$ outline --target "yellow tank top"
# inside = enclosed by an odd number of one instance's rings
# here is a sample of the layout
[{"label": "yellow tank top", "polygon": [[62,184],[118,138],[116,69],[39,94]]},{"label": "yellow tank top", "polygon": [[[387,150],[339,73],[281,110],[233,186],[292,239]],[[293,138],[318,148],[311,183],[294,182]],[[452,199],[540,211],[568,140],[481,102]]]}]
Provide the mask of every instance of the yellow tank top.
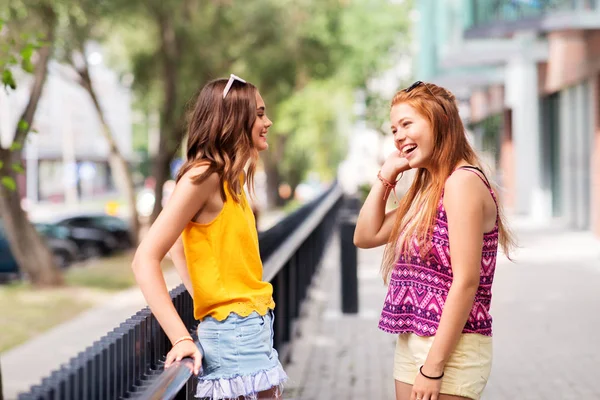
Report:
[{"label": "yellow tank top", "polygon": [[230,195],[228,185],[225,184],[226,199],[221,211],[214,220],[206,224],[189,222],[183,232],[182,237],[187,265],[193,288],[194,317],[199,321],[208,315],[222,322],[232,312],[244,317],[250,315],[254,310],[263,316],[275,306],[272,296],[273,290],[271,283],[262,281],[263,270],[259,252],[259,245],[254,216],[243,190],[240,199],[240,203],[235,202]]}]

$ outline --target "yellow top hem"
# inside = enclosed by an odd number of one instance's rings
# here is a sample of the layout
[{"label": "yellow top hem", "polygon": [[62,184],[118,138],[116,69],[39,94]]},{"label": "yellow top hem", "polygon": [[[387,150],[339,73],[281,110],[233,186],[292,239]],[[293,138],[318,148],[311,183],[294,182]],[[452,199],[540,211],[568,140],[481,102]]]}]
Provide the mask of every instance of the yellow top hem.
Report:
[{"label": "yellow top hem", "polygon": [[206,317],[209,316],[220,322],[224,321],[231,313],[234,313],[241,317],[247,317],[254,312],[256,312],[262,316],[266,315],[270,309],[275,309],[275,303],[272,298],[268,303],[264,304],[240,303],[231,304],[231,306],[227,307],[222,306],[196,319],[200,321]]}]

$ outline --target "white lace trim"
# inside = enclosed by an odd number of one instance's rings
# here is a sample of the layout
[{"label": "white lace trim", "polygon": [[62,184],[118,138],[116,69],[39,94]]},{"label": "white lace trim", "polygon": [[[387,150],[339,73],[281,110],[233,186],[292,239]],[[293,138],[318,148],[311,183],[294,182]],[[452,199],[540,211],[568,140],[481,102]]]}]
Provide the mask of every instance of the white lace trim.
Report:
[{"label": "white lace trim", "polygon": [[236,376],[228,379],[224,378],[205,380],[199,380],[195,397],[200,398],[208,398],[214,400],[220,400],[237,399],[241,396],[248,400],[252,400],[257,399],[257,393],[276,387],[281,393],[283,384],[288,378],[279,362],[277,366],[269,370],[259,372],[253,376]]}]

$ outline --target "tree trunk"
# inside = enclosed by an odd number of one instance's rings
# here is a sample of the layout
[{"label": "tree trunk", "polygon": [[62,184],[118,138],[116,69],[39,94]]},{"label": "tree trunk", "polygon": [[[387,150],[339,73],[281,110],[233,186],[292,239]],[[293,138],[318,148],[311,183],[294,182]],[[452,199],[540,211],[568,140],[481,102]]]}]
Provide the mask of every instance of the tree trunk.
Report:
[{"label": "tree trunk", "polygon": [[281,177],[278,168],[277,163],[270,159],[264,156],[264,167],[266,176],[267,204],[267,209],[272,209],[283,206],[284,203],[282,198],[279,195],[279,188],[281,184]]},{"label": "tree trunk", "polygon": [[119,149],[112,133],[111,129],[106,120],[92,83],[87,62],[85,61],[82,69],[77,69],[80,77],[80,84],[89,94],[96,110],[102,126],[102,132],[109,145],[109,163],[119,190],[125,196],[129,206],[130,228],[130,235],[134,246],[138,244],[140,229],[140,222],[136,204],[136,194],[132,175],[127,161]]},{"label": "tree trunk", "polygon": [[[54,264],[52,255],[45,243],[28,219],[27,215],[21,207],[19,190],[11,190],[0,184],[0,214],[12,253],[21,271],[28,275],[33,285],[40,287],[55,286],[62,284],[62,275],[58,267]],[[48,45],[39,49],[37,62],[34,73],[34,79],[28,102],[20,120],[26,123],[17,126],[13,145],[17,143],[17,148],[22,148],[31,125],[41,96],[47,75],[48,63],[54,41],[54,32],[56,17],[50,6],[42,9],[44,19],[47,23],[45,39]],[[16,175],[11,166],[21,161],[21,151],[0,148],[0,159],[2,163],[2,171],[1,175],[13,179],[16,183]]]},{"label": "tree trunk", "polygon": [[161,146],[159,146],[159,153],[153,161],[152,170],[152,174],[156,185],[154,190],[155,196],[155,201],[153,210],[150,219],[150,223],[154,222],[162,210],[163,194],[163,187],[169,176],[170,172],[169,170],[170,158],[165,152],[165,149],[161,150]]},{"label": "tree trunk", "polygon": [[289,180],[288,184],[290,185],[291,191],[290,197],[289,200],[290,201],[294,200],[296,194],[296,190],[298,186],[301,182],[302,181],[301,177],[299,173],[293,173],[289,175]]},{"label": "tree trunk", "polygon": [[116,181],[120,183],[116,184],[124,195],[129,206],[130,234],[132,242],[136,247],[139,242],[140,226],[141,226],[139,216],[137,209],[137,201],[134,183],[131,171],[128,164],[127,160],[120,154],[111,154],[110,159],[111,170],[115,173]]},{"label": "tree trunk", "polygon": [[280,164],[283,160],[286,139],[284,135],[277,135],[273,137],[270,147],[267,151],[263,152],[261,156],[263,161],[267,184],[267,209],[271,209],[284,206],[285,202],[279,195],[279,188],[282,182],[282,179],[280,171]]},{"label": "tree trunk", "polygon": [[180,57],[180,51],[174,27],[170,15],[161,10],[155,15],[159,27],[163,70],[164,94],[161,114],[159,143],[157,156],[154,161],[152,169],[152,174],[155,179],[155,201],[150,220],[152,224],[155,221],[162,209],[163,191],[163,185],[168,180],[170,173],[170,163],[175,153],[178,143],[183,137],[182,119],[178,111],[178,84],[178,65]]},{"label": "tree trunk", "polygon": [[[0,214],[9,244],[13,255],[21,271],[27,275],[33,284],[38,287],[48,287],[62,285],[61,271],[54,263],[52,255],[45,243],[28,219],[20,204],[20,195],[18,190],[9,190],[4,185],[0,185]],[[0,149],[0,159],[4,165],[11,165],[15,159],[13,152],[6,149]],[[3,176],[8,176],[16,180],[16,174],[8,168],[4,168]]]}]

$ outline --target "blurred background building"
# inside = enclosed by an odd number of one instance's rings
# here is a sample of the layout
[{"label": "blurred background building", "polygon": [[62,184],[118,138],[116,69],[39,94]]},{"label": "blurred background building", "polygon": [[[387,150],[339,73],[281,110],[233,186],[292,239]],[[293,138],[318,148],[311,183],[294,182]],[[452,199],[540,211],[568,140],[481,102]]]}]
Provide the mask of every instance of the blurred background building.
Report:
[{"label": "blurred background building", "polygon": [[[46,83],[32,126],[35,133],[29,136],[23,152],[25,173],[19,175],[21,195],[31,203],[42,201],[64,202],[72,204],[79,200],[116,191],[108,160],[109,150],[97,112],[88,93],[78,84],[75,72],[67,66],[56,61],[51,61]],[[89,69],[96,86],[97,95],[120,150],[129,161],[133,160],[132,131],[131,91],[121,80],[118,75],[104,64],[101,49],[91,44],[88,56]],[[6,91],[0,91],[0,137],[3,144],[10,145],[22,112],[29,98],[30,82],[34,79],[29,74],[20,77],[23,83],[9,96]]]},{"label": "blurred background building", "polygon": [[419,45],[416,61],[416,76],[420,79],[440,84],[452,90],[463,104],[463,116],[472,132],[478,148],[486,153],[489,166],[501,187],[507,210],[539,220],[562,219],[570,227],[584,230],[591,229],[600,236],[600,80],[600,0],[418,0],[416,4],[419,17],[416,27]]}]

